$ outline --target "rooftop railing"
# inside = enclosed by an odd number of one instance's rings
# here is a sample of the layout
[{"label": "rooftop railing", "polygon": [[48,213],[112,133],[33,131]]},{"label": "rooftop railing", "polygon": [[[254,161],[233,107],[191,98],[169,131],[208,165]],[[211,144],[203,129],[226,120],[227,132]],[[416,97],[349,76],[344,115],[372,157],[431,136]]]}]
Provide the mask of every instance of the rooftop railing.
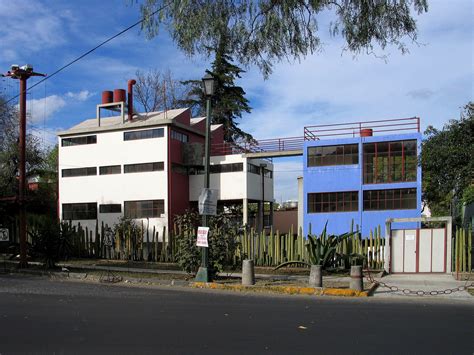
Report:
[{"label": "rooftop railing", "polygon": [[346,123],[329,124],[315,125],[304,127],[304,140],[318,140],[322,138],[345,136],[357,137],[362,136],[370,136],[380,134],[385,134],[389,132],[398,133],[402,131],[420,132],[420,117],[413,117],[411,118],[406,118],[382,120],[358,122]]}]

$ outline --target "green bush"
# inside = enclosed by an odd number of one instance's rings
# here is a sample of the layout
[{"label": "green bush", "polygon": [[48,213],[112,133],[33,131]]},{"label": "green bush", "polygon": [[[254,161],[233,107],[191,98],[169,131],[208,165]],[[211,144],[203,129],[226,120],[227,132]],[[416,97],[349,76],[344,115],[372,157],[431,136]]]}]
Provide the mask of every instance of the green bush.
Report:
[{"label": "green bush", "polygon": [[66,223],[59,223],[52,219],[44,216],[34,216],[30,218],[28,232],[32,242],[30,254],[33,256],[39,257],[43,260],[45,268],[55,268],[57,262],[68,258],[71,252],[71,241],[73,232],[70,226]]},{"label": "green bush", "polygon": [[[224,269],[235,268],[239,262],[235,257],[235,253],[239,244],[237,238],[238,232],[238,228],[234,226],[229,218],[224,214],[220,214],[209,218],[209,235],[208,239],[209,245],[209,258],[208,273],[210,278],[213,278],[218,272],[222,272]],[[201,263],[201,255],[200,248],[196,246],[196,232],[201,220],[199,215],[193,211],[187,211],[182,215],[176,216],[175,220],[178,230],[176,237],[177,250],[176,259],[181,269],[191,274],[195,274]]]}]

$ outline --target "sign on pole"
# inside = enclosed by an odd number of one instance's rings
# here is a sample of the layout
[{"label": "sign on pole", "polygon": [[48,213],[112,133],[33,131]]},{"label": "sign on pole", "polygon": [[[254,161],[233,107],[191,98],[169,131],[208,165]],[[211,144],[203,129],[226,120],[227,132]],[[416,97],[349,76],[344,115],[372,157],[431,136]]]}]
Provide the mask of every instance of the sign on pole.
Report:
[{"label": "sign on pole", "polygon": [[199,214],[204,215],[217,215],[217,206],[218,190],[215,189],[203,188],[199,197],[198,206],[199,210]]},{"label": "sign on pole", "polygon": [[0,242],[8,242],[9,240],[9,230],[6,228],[0,228]]},{"label": "sign on pole", "polygon": [[209,227],[198,227],[197,236],[197,241],[196,245],[199,247],[208,247],[208,241]]}]

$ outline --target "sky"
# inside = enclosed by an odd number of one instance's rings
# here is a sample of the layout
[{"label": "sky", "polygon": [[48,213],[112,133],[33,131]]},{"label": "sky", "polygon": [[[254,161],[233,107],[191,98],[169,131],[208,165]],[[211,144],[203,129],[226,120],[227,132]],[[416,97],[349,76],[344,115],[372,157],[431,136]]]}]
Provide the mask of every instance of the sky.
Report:
[{"label": "sky", "polygon": [[[389,48],[374,55],[355,55],[343,51],[344,44],[341,38],[330,36],[328,28],[330,13],[322,14],[318,20],[323,47],[321,51],[296,62],[283,62],[275,64],[272,75],[265,81],[257,67],[248,67],[237,84],[243,87],[253,109],[251,113],[243,116],[239,126],[257,139],[263,139],[303,135],[304,126],[326,123],[337,123],[420,116],[423,129],[430,125],[440,128],[450,119],[459,118],[462,107],[474,97],[474,6],[472,0],[429,0],[429,12],[416,17],[418,28],[418,44],[411,43],[406,39],[410,52],[404,55],[395,48]],[[170,70],[175,78],[181,80],[202,78],[212,59],[201,56],[188,57],[177,48],[164,28],[155,39],[148,40],[138,27],[125,33],[32,90],[28,95],[29,129],[41,138],[45,147],[56,142],[56,131],[68,128],[86,119],[95,117],[96,105],[100,103],[102,91],[126,87],[127,80],[133,78],[136,70]],[[78,1],[46,0],[0,0],[0,72],[7,72],[12,64],[32,64],[35,70],[42,73],[51,73],[140,19],[138,2],[129,0]],[[297,177],[302,175],[302,158],[274,159],[275,199],[279,202],[297,198]],[[18,81],[7,78],[0,78],[0,93],[8,99],[18,94]],[[32,86],[39,78],[31,78],[27,85]]]}]

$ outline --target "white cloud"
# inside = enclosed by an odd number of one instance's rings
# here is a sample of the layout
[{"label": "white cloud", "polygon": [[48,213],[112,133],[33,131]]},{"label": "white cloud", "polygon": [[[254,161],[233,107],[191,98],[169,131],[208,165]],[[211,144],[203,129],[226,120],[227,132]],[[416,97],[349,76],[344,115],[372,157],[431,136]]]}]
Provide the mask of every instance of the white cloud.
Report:
[{"label": "white cloud", "polygon": [[27,112],[29,116],[29,121],[34,123],[47,121],[51,116],[60,110],[66,105],[66,101],[63,97],[56,95],[52,95],[41,99],[32,99],[27,101]]},{"label": "white cloud", "polygon": [[66,97],[76,100],[81,101],[85,101],[94,95],[94,94],[90,92],[87,90],[83,90],[81,91],[76,93],[72,92],[68,92],[66,93]]}]

